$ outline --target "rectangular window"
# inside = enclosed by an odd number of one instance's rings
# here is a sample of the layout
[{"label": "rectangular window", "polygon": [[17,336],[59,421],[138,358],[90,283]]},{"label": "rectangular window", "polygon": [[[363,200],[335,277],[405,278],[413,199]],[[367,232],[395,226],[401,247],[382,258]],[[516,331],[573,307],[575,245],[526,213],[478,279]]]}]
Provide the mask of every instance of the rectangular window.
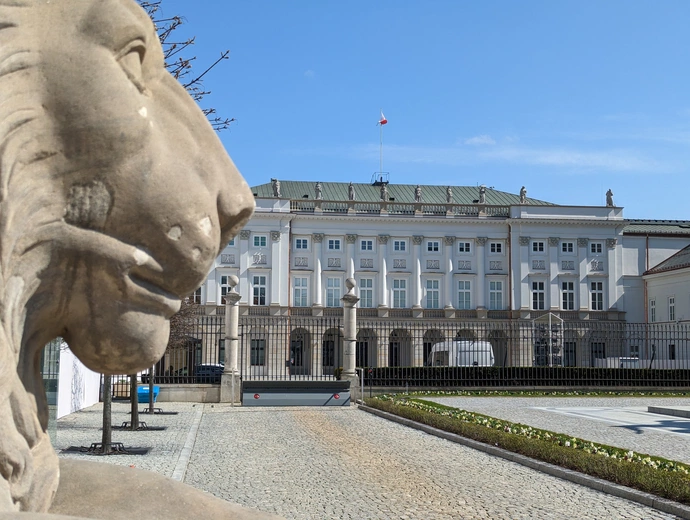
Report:
[{"label": "rectangular window", "polygon": [[201,287],[200,287],[196,289],[192,295],[191,299],[193,303],[197,304],[201,304],[202,302],[202,295],[201,291],[202,291]]},{"label": "rectangular window", "polygon": [[341,278],[327,278],[326,298],[328,307],[339,307],[341,304],[340,300],[341,296]]},{"label": "rectangular window", "polygon": [[561,246],[562,250],[562,253],[573,253],[574,251],[574,243],[572,242],[562,242]]},{"label": "rectangular window", "polygon": [[471,251],[471,243],[469,242],[458,242],[458,252],[461,253],[470,253]]},{"label": "rectangular window", "polygon": [[639,358],[639,354],[640,348],[639,350],[639,345],[631,345],[630,348],[630,357],[637,358]]},{"label": "rectangular window", "polygon": [[359,292],[360,300],[358,304],[360,308],[373,308],[373,279],[369,278],[364,278],[360,280],[359,287]]},{"label": "rectangular window", "polygon": [[458,283],[458,309],[463,310],[467,310],[471,309],[471,282],[468,280],[460,280]]},{"label": "rectangular window", "polygon": [[224,297],[230,291],[229,280],[229,276],[224,275],[220,277],[220,281],[221,297]]},{"label": "rectangular window", "polygon": [[503,299],[502,297],[503,293],[502,289],[503,285],[502,281],[489,281],[489,310],[503,310]]},{"label": "rectangular window", "polygon": [[545,310],[545,282],[532,282],[532,310]]},{"label": "rectangular window", "polygon": [[233,238],[229,241],[228,246],[235,246],[235,238]]},{"label": "rectangular window", "polygon": [[430,252],[439,252],[440,248],[440,242],[438,241],[427,241],[427,251]]},{"label": "rectangular window", "polygon": [[543,253],[545,244],[543,241],[535,241],[533,242],[532,243],[532,252],[537,253]]},{"label": "rectangular window", "polygon": [[396,251],[402,252],[406,251],[406,241],[404,240],[395,240],[393,243],[393,250]]},{"label": "rectangular window", "polygon": [[563,342],[563,366],[569,367],[570,366],[576,366],[576,342]]},{"label": "rectangular window", "polygon": [[360,244],[361,251],[372,251],[373,249],[373,240],[362,240],[361,239]]},{"label": "rectangular window", "polygon": [[562,310],[575,310],[575,302],[574,282],[562,282]]},{"label": "rectangular window", "polygon": [[601,254],[602,252],[602,244],[600,243],[599,243],[594,242],[590,243],[590,252],[593,254]]},{"label": "rectangular window", "polygon": [[266,275],[257,275],[253,277],[253,281],[252,285],[253,289],[253,305],[258,306],[266,306]]},{"label": "rectangular window", "polygon": [[649,322],[656,322],[656,305],[655,299],[650,299],[649,302]]},{"label": "rectangular window", "polygon": [[676,348],[675,344],[669,344],[669,360],[675,360],[676,358]]},{"label": "rectangular window", "polygon": [[597,359],[606,359],[605,342],[592,342],[591,344],[592,358]]},{"label": "rectangular window", "polygon": [[250,361],[252,366],[264,366],[266,362],[265,359],[265,339],[251,339],[250,344]]},{"label": "rectangular window", "polygon": [[393,279],[393,308],[406,308],[406,279]]},{"label": "rectangular window", "polygon": [[439,309],[439,280],[426,280],[426,308],[431,309]]},{"label": "rectangular window", "polygon": [[669,317],[669,321],[675,321],[676,318],[675,313],[675,297],[671,296],[668,301],[669,307],[669,313],[668,311]]},{"label": "rectangular window", "polygon": [[253,238],[254,247],[266,247],[267,243],[267,237],[264,235],[255,235]]},{"label": "rectangular window", "polygon": [[590,282],[591,294],[591,310],[598,311],[602,311],[604,306],[603,301],[603,282]]},{"label": "rectangular window", "polygon": [[294,292],[293,305],[297,307],[306,307],[308,299],[308,278],[304,277],[294,278]]},{"label": "rectangular window", "polygon": [[295,241],[295,249],[301,250],[305,250],[308,249],[308,239],[304,238],[297,238]]},{"label": "rectangular window", "polygon": [[494,242],[490,243],[490,251],[491,253],[498,254],[502,253],[502,243],[498,242]]},{"label": "rectangular window", "polygon": [[328,250],[332,250],[337,251],[341,250],[341,240],[339,239],[329,239],[328,242]]}]

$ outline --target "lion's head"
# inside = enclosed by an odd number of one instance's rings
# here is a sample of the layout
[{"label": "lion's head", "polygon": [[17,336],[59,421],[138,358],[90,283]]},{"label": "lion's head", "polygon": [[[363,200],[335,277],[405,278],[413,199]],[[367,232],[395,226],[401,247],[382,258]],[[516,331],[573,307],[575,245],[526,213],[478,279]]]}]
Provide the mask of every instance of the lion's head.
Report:
[{"label": "lion's head", "polygon": [[[165,70],[162,51],[152,22],[133,0],[0,0],[0,266],[0,510],[46,510],[57,481],[57,465],[45,435],[46,406],[37,362],[44,344],[61,334],[74,352],[91,369],[106,373],[131,373],[151,365],[164,353],[169,329],[168,319],[178,310],[180,300],[202,283],[220,249],[244,224],[253,210],[253,196],[195,102]],[[6,425],[12,416],[16,425],[12,432]]]}]

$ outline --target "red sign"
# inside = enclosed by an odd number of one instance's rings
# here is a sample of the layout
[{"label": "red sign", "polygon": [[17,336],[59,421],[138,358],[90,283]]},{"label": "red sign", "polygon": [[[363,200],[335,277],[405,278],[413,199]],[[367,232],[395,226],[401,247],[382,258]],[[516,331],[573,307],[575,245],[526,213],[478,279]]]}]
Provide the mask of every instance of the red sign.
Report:
[{"label": "red sign", "polygon": [[336,393],[335,395],[334,393],[334,397],[336,400],[340,398],[340,395]]},{"label": "red sign", "polygon": [[258,394],[254,394],[254,399],[258,399],[260,398],[260,394],[256,393]]}]

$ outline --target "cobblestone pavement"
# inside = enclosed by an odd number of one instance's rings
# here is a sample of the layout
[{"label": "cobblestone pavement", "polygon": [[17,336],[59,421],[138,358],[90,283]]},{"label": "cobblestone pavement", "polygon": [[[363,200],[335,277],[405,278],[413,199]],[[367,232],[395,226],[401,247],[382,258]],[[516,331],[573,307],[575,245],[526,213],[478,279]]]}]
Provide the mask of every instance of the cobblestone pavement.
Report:
[{"label": "cobblestone pavement", "polygon": [[[201,421],[186,471],[185,482],[236,503],[276,513],[290,519],[458,519],[469,518],[514,519],[520,518],[579,519],[657,519],[673,517],[655,510],[546,475],[519,465],[389,422],[356,409],[292,408],[234,408],[224,405],[194,405],[187,403],[161,403],[164,410],[179,411],[178,415],[142,416],[151,425],[167,425],[167,431],[115,432],[112,439],[131,445],[154,446],[149,456],[107,456],[99,460],[152,470],[171,476],[180,459],[190,429],[201,414]],[[100,440],[101,407],[96,406],[59,420],[57,447],[89,444]],[[113,425],[128,419],[127,405],[115,403]],[[88,457],[80,454],[60,454],[71,457]]]},{"label": "cobblestone pavement", "polygon": [[[690,463],[690,419],[645,413],[648,406],[687,406],[690,402],[688,398],[559,398],[539,397],[533,398],[463,397],[429,399],[446,405],[540,428],[567,434],[588,440],[683,462]],[[629,424],[630,419],[639,419],[637,423]]]}]

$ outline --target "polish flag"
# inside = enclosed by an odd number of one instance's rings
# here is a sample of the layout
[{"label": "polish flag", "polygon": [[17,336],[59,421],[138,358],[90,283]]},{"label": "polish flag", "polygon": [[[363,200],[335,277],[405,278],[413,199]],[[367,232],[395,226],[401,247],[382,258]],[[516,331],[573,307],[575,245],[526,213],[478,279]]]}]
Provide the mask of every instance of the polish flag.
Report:
[{"label": "polish flag", "polygon": [[384,125],[388,123],[388,121],[385,117],[382,111],[381,112],[381,117],[378,123],[380,125]]}]

